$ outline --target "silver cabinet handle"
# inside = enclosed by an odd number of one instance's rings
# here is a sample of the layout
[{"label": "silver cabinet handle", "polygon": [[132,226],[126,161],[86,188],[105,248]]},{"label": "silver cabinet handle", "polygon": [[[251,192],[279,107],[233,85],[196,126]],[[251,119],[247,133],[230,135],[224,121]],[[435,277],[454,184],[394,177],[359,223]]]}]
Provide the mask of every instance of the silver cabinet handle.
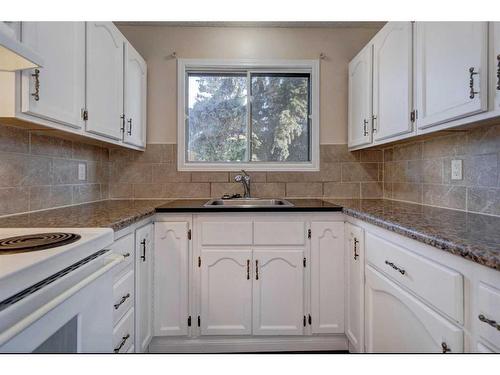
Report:
[{"label": "silver cabinet handle", "polygon": [[405,270],[400,268],[392,262],[390,262],[387,260],[386,259],[385,264],[388,265],[395,270],[396,270],[402,274],[403,275],[407,274]]},{"label": "silver cabinet handle", "polygon": [[356,259],[360,256],[359,255],[357,252],[357,245],[359,244],[359,240],[356,238],[354,238],[354,260],[358,260]]},{"label": "silver cabinet handle", "polygon": [[127,121],[128,125],[129,123],[129,128],[127,132],[129,134],[127,135],[132,135],[132,118],[129,118]]},{"label": "silver cabinet handle", "polygon": [[127,294],[123,296],[119,303],[115,304],[114,305],[114,309],[117,310],[118,310],[121,305],[130,297],[130,293],[127,293]]},{"label": "silver cabinet handle", "polygon": [[258,260],[255,261],[256,271],[256,280],[260,279],[259,278],[258,267]]},{"label": "silver cabinet handle", "polygon": [[247,259],[247,270],[246,277],[247,275],[247,280],[250,280],[250,261],[251,260]]},{"label": "silver cabinet handle", "polygon": [[372,116],[372,133],[376,133],[377,131],[377,129],[375,125],[375,121],[377,120],[377,116],[373,115]]},{"label": "silver cabinet handle", "polygon": [[120,115],[121,124],[121,128],[120,129],[123,134],[125,131],[125,114],[121,114],[123,115]]},{"label": "silver cabinet handle", "polygon": [[30,76],[34,77],[34,86],[35,92],[30,95],[33,96],[33,97],[35,101],[39,101],[40,97],[40,81],[39,77],[40,75],[40,71],[39,69],[35,69],[34,72],[35,73]]},{"label": "silver cabinet handle", "polygon": [[368,131],[367,127],[368,123],[368,120],[364,119],[363,124],[363,134],[364,136],[368,136]]},{"label": "silver cabinet handle", "polygon": [[442,353],[446,353],[451,352],[451,350],[446,343],[447,342],[442,342],[441,345],[442,349]]},{"label": "silver cabinet handle", "polygon": [[499,90],[500,90],[500,54],[498,55],[497,56],[497,85],[496,89]]},{"label": "silver cabinet handle", "polygon": [[142,261],[145,262],[146,260],[146,239],[143,239],[140,243],[143,247],[143,254],[141,256]]},{"label": "silver cabinet handle", "polygon": [[483,314],[480,314],[478,317],[478,319],[482,322],[487,324],[494,328],[495,328],[500,331],[500,324],[498,323],[494,320],[486,318]]},{"label": "silver cabinet handle", "polygon": [[119,352],[129,338],[130,336],[130,334],[126,334],[126,335],[122,337],[122,341],[120,342],[119,346],[114,349],[114,353],[119,353]]},{"label": "silver cabinet handle", "polygon": [[476,94],[480,93],[475,91],[474,90],[474,76],[480,73],[474,71],[475,69],[474,67],[470,67],[469,70],[470,79],[469,81],[470,95],[470,99],[474,99]]}]

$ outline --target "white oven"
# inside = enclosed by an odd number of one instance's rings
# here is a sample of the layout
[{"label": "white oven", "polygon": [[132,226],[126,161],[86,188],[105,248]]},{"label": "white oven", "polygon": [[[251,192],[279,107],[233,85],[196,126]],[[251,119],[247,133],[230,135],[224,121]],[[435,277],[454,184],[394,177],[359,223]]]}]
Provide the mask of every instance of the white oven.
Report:
[{"label": "white oven", "polygon": [[15,353],[87,353],[112,352],[112,298],[112,269],[123,260],[122,256],[110,253],[104,249],[89,256],[0,302],[0,352]]}]

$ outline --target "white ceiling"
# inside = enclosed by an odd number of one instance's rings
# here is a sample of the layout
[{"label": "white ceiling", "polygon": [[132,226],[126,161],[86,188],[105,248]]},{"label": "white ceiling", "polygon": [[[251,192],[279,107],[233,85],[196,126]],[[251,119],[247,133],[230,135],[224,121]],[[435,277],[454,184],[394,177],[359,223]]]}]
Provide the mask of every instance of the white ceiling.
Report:
[{"label": "white ceiling", "polygon": [[126,21],[128,22],[123,21],[114,23],[118,25],[135,26],[154,26],[187,27],[269,27],[300,28],[380,28],[387,22],[377,22],[367,21],[363,22],[359,21],[350,22],[344,21],[329,21],[307,22],[302,21],[294,22],[273,21],[245,22],[237,21],[233,22],[227,21],[186,21],[182,22],[176,21]]}]

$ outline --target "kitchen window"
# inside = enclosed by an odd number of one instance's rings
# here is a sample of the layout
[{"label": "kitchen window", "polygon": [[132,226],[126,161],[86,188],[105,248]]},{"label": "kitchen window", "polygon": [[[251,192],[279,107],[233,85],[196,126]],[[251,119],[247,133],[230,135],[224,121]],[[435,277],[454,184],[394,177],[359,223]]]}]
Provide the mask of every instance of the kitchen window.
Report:
[{"label": "kitchen window", "polygon": [[266,61],[249,61],[179,60],[179,73],[178,170],[226,171],[242,169],[268,171],[276,170],[297,171],[319,170],[319,163],[318,60]]}]

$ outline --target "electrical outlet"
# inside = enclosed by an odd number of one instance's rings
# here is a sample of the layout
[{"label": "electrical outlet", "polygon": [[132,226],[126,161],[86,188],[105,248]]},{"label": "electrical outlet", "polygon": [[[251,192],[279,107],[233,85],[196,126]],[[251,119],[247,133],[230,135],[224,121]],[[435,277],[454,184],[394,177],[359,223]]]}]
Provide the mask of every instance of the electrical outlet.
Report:
[{"label": "electrical outlet", "polygon": [[459,159],[456,159],[451,161],[451,179],[454,180],[462,180],[463,178],[463,161]]},{"label": "electrical outlet", "polygon": [[86,180],[86,163],[79,163],[78,166],[78,180],[82,181]]}]

